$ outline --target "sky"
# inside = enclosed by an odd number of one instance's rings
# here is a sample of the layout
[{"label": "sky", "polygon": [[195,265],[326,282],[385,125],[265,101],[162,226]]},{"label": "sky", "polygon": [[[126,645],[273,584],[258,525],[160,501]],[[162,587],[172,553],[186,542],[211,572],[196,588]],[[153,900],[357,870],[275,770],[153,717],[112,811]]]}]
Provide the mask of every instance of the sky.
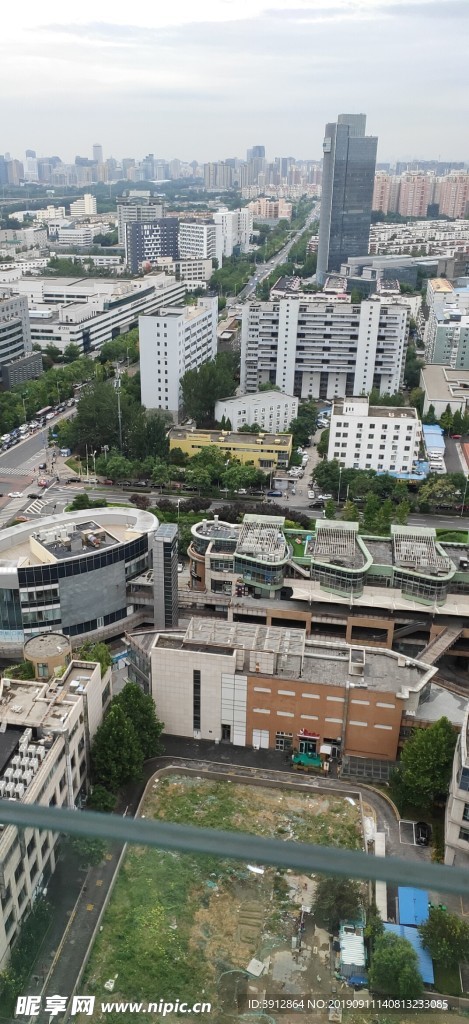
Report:
[{"label": "sky", "polygon": [[268,160],[278,156],[320,159],[325,124],[340,113],[367,112],[367,133],[379,136],[378,162],[436,158],[469,161],[467,65],[469,50],[469,0],[179,0],[170,4],[157,0],[140,0],[133,4],[119,0],[80,0],[80,4],[66,4],[61,0],[24,1],[3,8],[0,44],[0,151],[22,159],[26,148],[36,149],[38,155],[58,155],[68,163],[78,154],[90,157],[93,143],[103,144],[104,156],[140,158],[150,151],[160,158],[204,161],[245,156],[248,146],[264,144]]}]

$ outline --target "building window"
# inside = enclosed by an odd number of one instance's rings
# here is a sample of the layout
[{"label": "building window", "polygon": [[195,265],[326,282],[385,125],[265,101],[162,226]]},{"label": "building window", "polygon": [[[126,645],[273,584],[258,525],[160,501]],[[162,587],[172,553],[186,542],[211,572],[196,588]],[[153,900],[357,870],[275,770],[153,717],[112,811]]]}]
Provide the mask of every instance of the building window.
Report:
[{"label": "building window", "polygon": [[464,808],[462,816],[462,820],[467,821],[469,821],[469,805],[467,802],[464,806]]},{"label": "building window", "polygon": [[459,838],[464,841],[469,842],[469,829],[461,827],[459,831]]},{"label": "building window", "polygon": [[201,726],[201,674],[199,670],[193,670],[193,727],[194,731],[200,730]]},{"label": "building window", "polygon": [[47,678],[49,675],[48,665],[45,663],[38,663],[37,668],[37,672],[39,677]]},{"label": "building window", "polygon": [[275,750],[286,751],[292,749],[293,734],[289,733],[281,732],[277,732],[275,739]]}]

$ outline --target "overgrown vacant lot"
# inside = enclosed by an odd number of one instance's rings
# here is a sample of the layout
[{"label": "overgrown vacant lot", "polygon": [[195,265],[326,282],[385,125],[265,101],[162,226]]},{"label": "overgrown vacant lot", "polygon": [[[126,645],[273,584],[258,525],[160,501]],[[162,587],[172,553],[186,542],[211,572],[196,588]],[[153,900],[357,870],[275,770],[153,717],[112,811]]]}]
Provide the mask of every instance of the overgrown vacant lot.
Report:
[{"label": "overgrown vacant lot", "polygon": [[[294,883],[290,874],[268,867],[263,874],[255,874],[244,864],[208,856],[181,855],[132,846],[126,856],[87,969],[83,989],[103,999],[155,1001],[161,998],[185,1000],[190,1003],[204,999],[225,1007],[231,972],[246,967],[253,956],[263,959],[282,945],[291,945],[292,924],[299,911],[293,897]],[[144,817],[214,828],[357,849],[362,846],[359,807],[334,797],[183,777],[170,776],[152,786],[143,809]],[[116,977],[113,996],[104,991],[104,982]],[[158,1020],[158,1015],[147,1014],[146,1021]]]}]

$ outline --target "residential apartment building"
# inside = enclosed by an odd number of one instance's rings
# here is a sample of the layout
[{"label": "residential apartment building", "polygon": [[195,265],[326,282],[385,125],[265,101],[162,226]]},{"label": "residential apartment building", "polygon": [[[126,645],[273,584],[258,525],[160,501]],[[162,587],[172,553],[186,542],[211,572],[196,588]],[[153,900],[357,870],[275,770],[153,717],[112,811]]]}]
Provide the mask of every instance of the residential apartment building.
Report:
[{"label": "residential apartment building", "polygon": [[402,216],[409,217],[427,217],[428,205],[432,202],[434,183],[434,179],[432,175],[416,173],[403,174],[400,180],[398,210],[397,212]]},{"label": "residential apartment building", "polygon": [[445,863],[449,865],[468,868],[469,862],[469,705],[467,705],[463,723],[457,743],[454,756],[453,767],[445,813]]},{"label": "residential apartment building", "polygon": [[347,468],[389,472],[396,475],[408,476],[412,473],[413,467],[418,460],[422,434],[420,421],[416,410],[412,408],[384,407],[370,407],[368,398],[352,398],[334,403],[330,420],[330,429],[328,451],[328,461],[337,460],[342,467]]},{"label": "residential apartment building", "polygon": [[128,196],[117,197],[118,238],[118,242],[121,246],[125,245],[125,225],[129,223],[138,222],[147,222],[163,218],[163,205],[148,193],[139,192]]},{"label": "residential apartment building", "polygon": [[292,420],[298,415],[298,398],[273,390],[216,401],[215,410],[215,420],[220,423],[223,418],[231,424],[230,429],[237,431],[243,426],[256,424],[264,431],[271,432],[277,432],[287,431]]},{"label": "residential apartment building", "polygon": [[282,198],[275,199],[262,197],[247,204],[247,208],[252,214],[254,220],[261,221],[268,221],[274,223],[282,219],[291,221],[293,207],[292,203]]},{"label": "residential apartment building", "polygon": [[203,363],[214,358],[217,351],[217,327],[218,305],[216,297],[199,298],[196,306],[161,307],[154,314],[141,316],[139,320],[141,392],[141,403],[148,409],[163,409],[169,411],[177,423],[181,406],[180,379],[188,369],[196,369]]},{"label": "residential apartment building", "polygon": [[339,271],[341,265],[348,257],[368,252],[377,144],[377,137],[365,136],[366,115],[345,115],[339,115],[337,123],[327,123],[323,145],[323,168],[318,250],[317,275],[318,283],[323,284],[328,270]]},{"label": "residential apartment building", "polygon": [[171,257],[160,257],[155,264],[155,269],[163,271],[167,274],[174,275],[185,283],[187,290],[191,290],[200,287],[206,287],[207,283],[211,278],[213,271],[213,264],[211,259],[174,259]]},{"label": "residential apartment building", "polygon": [[224,430],[209,431],[193,427],[171,427],[168,436],[171,450],[179,448],[190,456],[195,455],[204,448],[210,446],[245,464],[251,464],[265,472],[270,472],[278,468],[287,469],[292,453],[292,435],[263,433],[253,434]]},{"label": "residential apartment building", "polygon": [[[32,345],[30,323],[27,300],[25,296],[13,294],[9,289],[0,289],[0,377],[3,378],[3,367],[19,359],[31,354]],[[6,381],[2,380],[3,387],[7,386]]]},{"label": "residential apartment building", "polygon": [[222,251],[223,257],[228,257],[232,256],[235,249],[245,253],[249,251],[250,243],[253,227],[253,216],[251,211],[247,208],[230,211],[222,207],[219,211],[213,214],[213,222],[220,227],[223,247]]},{"label": "residential apartment building", "polygon": [[461,703],[432,680],[437,670],[421,661],[403,657],[390,650],[307,639],[303,630],[245,622],[230,623],[208,618],[192,618],[185,631],[153,635],[153,642],[137,634],[130,638],[131,649],[138,651],[140,638],[146,645],[146,668],[148,687],[169,734],[241,746],[319,755],[322,761],[364,762],[368,758],[384,763],[395,762],[410,719],[414,727],[425,727],[435,721],[434,712],[445,706],[457,732],[463,721]]},{"label": "residential apartment building", "polygon": [[[1,385],[4,390],[10,390],[14,387],[27,381],[39,378],[43,372],[42,353],[35,351],[16,358],[9,362],[1,364]],[[1,342],[1,324],[0,326],[0,344]]]},{"label": "residential apartment building", "polygon": [[217,259],[218,266],[222,266],[223,251],[222,225],[212,221],[204,222],[194,219],[180,220],[179,229],[179,258],[184,259]]},{"label": "residential apartment building", "polygon": [[[0,801],[15,800],[25,803],[71,808],[80,808],[88,790],[90,773],[90,746],[111,697],[111,670],[102,675],[99,664],[76,660],[68,663],[64,654],[61,667],[66,671],[54,678],[40,681],[11,679],[6,673],[0,681]],[[0,825],[0,968],[5,969],[22,924],[38,897],[46,891],[57,863],[57,844],[61,833],[29,827],[19,829],[11,825]]]},{"label": "residential apartment building", "polygon": [[97,215],[97,204],[96,197],[89,193],[85,193],[84,196],[70,203],[70,215],[75,218],[93,216]]},{"label": "residential apartment building", "polygon": [[452,174],[447,176],[440,181],[439,194],[439,213],[453,219],[462,219],[467,218],[469,211],[469,171]]},{"label": "residential apartment building", "polygon": [[49,344],[55,344],[62,351],[71,343],[75,344],[85,353],[96,351],[106,342],[136,326],[140,315],[151,314],[163,305],[182,302],[185,292],[184,284],[165,274],[149,274],[143,280],[131,281],[119,281],[115,279],[69,278],[57,278],[23,277],[15,281],[10,294],[20,293],[27,296],[31,328],[31,341],[45,347]]},{"label": "residential apartment building", "polygon": [[374,386],[382,393],[392,394],[399,390],[402,380],[409,326],[409,309],[398,303],[387,303],[374,296],[357,306],[340,298],[300,294],[266,302],[253,301],[243,306],[241,354],[241,390],[247,393],[258,392],[260,385],[269,382],[278,386],[282,392],[302,398],[334,399],[369,393]]},{"label": "residential apartment building", "polygon": [[137,221],[125,224],[125,261],[128,268],[135,274],[141,269],[143,263],[156,264],[161,257],[167,257],[176,260],[179,255],[179,222],[177,218],[166,217],[153,220],[149,222]]},{"label": "residential apartment building", "polygon": [[427,285],[426,300],[428,315],[424,330],[424,340],[426,359],[428,363],[436,363],[459,369],[469,369],[469,356],[467,344],[469,317],[469,287],[456,288],[444,278],[430,279]]}]

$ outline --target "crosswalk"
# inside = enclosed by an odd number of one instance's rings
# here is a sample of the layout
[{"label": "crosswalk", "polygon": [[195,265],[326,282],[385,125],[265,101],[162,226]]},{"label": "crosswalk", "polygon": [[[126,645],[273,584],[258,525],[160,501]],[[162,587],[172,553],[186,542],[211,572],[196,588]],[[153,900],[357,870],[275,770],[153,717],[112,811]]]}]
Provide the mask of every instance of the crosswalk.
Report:
[{"label": "crosswalk", "polygon": [[40,514],[46,503],[41,500],[36,498],[25,510],[25,514]]}]

